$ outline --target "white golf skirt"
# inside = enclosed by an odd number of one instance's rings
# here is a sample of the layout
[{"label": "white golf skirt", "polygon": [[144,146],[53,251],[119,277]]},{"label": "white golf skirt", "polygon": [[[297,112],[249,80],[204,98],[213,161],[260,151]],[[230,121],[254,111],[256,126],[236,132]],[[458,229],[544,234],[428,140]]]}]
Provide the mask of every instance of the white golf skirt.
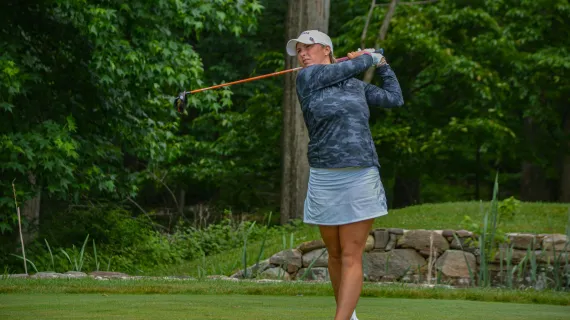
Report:
[{"label": "white golf skirt", "polygon": [[365,168],[352,168],[332,169],[310,168],[307,196],[304,203],[304,222],[308,224],[325,225],[342,225],[374,218],[388,214],[385,193],[378,168],[374,166]]}]

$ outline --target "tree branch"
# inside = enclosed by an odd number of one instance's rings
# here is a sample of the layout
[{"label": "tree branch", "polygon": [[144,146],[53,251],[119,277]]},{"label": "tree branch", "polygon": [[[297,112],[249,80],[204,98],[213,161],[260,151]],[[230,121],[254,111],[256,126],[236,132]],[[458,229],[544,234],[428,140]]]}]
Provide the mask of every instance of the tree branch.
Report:
[{"label": "tree branch", "polygon": [[170,188],[164,183],[163,179],[166,177],[167,173],[165,173],[164,177],[161,179],[158,178],[154,173],[150,172],[150,174],[154,177],[156,181],[160,182],[167,190],[170,194],[175,203],[176,206],[179,207],[179,204],[176,197]]},{"label": "tree branch", "polygon": [[[385,40],[390,22],[395,12],[396,8],[399,3],[399,0],[391,0],[390,5],[385,16],[377,37],[374,48],[379,48],[382,42]],[[369,84],[372,80],[374,75],[374,68],[369,68],[366,72],[363,81]]]},{"label": "tree branch", "polygon": [[[392,0],[388,3],[376,4],[376,1],[374,0],[371,5],[361,39],[361,45],[364,49],[364,43],[366,34],[371,16],[372,16],[373,8],[377,6],[389,6],[380,29],[375,43],[374,48],[379,48],[386,37],[391,20],[395,12],[396,7],[400,4],[403,5],[417,5],[434,3],[440,0],[433,0],[413,1],[401,2],[398,0]],[[363,79],[364,82],[369,83],[371,82],[374,76],[374,68],[369,68],[366,72]]]},{"label": "tree branch", "polygon": [[[129,197],[125,198],[128,200],[144,213],[147,218],[148,218],[150,223],[153,228],[156,226],[157,226],[166,230],[168,228],[163,227],[162,225],[156,224],[154,223],[148,213],[135,201],[131,198]],[[155,231],[159,231],[156,229],[155,227]]]},{"label": "tree branch", "polygon": [[413,94],[414,94],[427,87],[431,85],[435,82],[435,80],[431,80],[415,88],[411,89],[410,93]]},{"label": "tree branch", "polygon": [[[438,0],[426,0],[424,1],[406,2],[401,2],[398,4],[405,5],[417,5],[434,3],[440,1]],[[376,6],[388,6],[391,4],[389,3],[384,3],[380,4],[376,4]]]},{"label": "tree branch", "polygon": [[373,13],[374,8],[376,5],[376,0],[372,0],[370,8],[368,14],[365,24],[362,34],[361,39],[361,48],[364,49],[366,48],[365,43],[366,36],[371,18]]}]

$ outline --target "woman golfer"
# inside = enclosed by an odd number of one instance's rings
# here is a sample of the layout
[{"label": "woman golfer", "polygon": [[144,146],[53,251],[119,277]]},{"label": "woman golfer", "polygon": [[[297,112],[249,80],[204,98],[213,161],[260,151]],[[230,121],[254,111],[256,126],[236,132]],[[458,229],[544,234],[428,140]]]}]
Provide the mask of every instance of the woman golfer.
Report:
[{"label": "woman golfer", "polygon": [[[363,281],[362,256],[373,219],[388,214],[384,189],[380,178],[378,157],[369,127],[370,106],[389,108],[402,106],[404,102],[397,78],[381,54],[364,51],[351,52],[347,55],[349,60],[337,63],[333,55],[333,45],[328,35],[316,30],[309,30],[301,33],[297,39],[291,39],[286,46],[289,56],[297,56],[299,62],[304,68],[299,71],[296,80],[296,89],[309,135],[308,158],[310,169],[308,188],[304,209],[304,223],[318,225],[328,252],[328,267],[336,302],[335,320],[357,320],[355,310],[361,292]],[[376,66],[376,74],[384,80],[381,88],[354,78],[372,66]]]}]

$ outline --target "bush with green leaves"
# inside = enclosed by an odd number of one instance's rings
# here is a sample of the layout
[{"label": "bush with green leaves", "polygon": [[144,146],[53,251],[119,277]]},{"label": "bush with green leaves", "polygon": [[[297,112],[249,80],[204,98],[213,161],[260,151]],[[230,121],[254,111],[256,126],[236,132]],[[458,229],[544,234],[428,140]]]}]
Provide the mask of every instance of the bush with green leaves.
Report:
[{"label": "bush with green leaves", "polygon": [[[45,231],[40,234],[37,240],[27,248],[27,257],[29,261],[30,271],[54,271],[58,272],[108,270],[138,274],[161,267],[176,264],[221,252],[225,250],[242,246],[245,233],[250,241],[259,240],[264,234],[271,235],[283,227],[271,228],[253,221],[235,221],[228,210],[220,223],[211,224],[204,228],[196,228],[180,220],[172,232],[164,232],[145,215],[132,216],[131,213],[120,207],[94,207],[86,209],[75,209],[53,214],[45,223]],[[11,254],[7,262],[11,269],[16,271],[22,268],[21,257]],[[61,221],[69,221],[64,226]]]}]

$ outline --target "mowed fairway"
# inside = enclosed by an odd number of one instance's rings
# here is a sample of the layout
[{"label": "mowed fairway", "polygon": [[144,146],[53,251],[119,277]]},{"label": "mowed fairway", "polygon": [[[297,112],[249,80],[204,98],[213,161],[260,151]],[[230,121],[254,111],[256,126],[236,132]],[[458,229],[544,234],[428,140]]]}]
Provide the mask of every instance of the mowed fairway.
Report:
[{"label": "mowed fairway", "polygon": [[[334,316],[332,297],[305,296],[215,295],[150,294],[144,295],[60,294],[1,294],[0,299],[0,319],[133,319],[251,319],[288,320],[292,319],[331,320]],[[360,320],[399,319],[414,320],[443,319],[481,320],[560,319],[570,319],[570,307],[564,306],[448,300],[401,299],[385,298],[361,298],[357,312]]]}]

